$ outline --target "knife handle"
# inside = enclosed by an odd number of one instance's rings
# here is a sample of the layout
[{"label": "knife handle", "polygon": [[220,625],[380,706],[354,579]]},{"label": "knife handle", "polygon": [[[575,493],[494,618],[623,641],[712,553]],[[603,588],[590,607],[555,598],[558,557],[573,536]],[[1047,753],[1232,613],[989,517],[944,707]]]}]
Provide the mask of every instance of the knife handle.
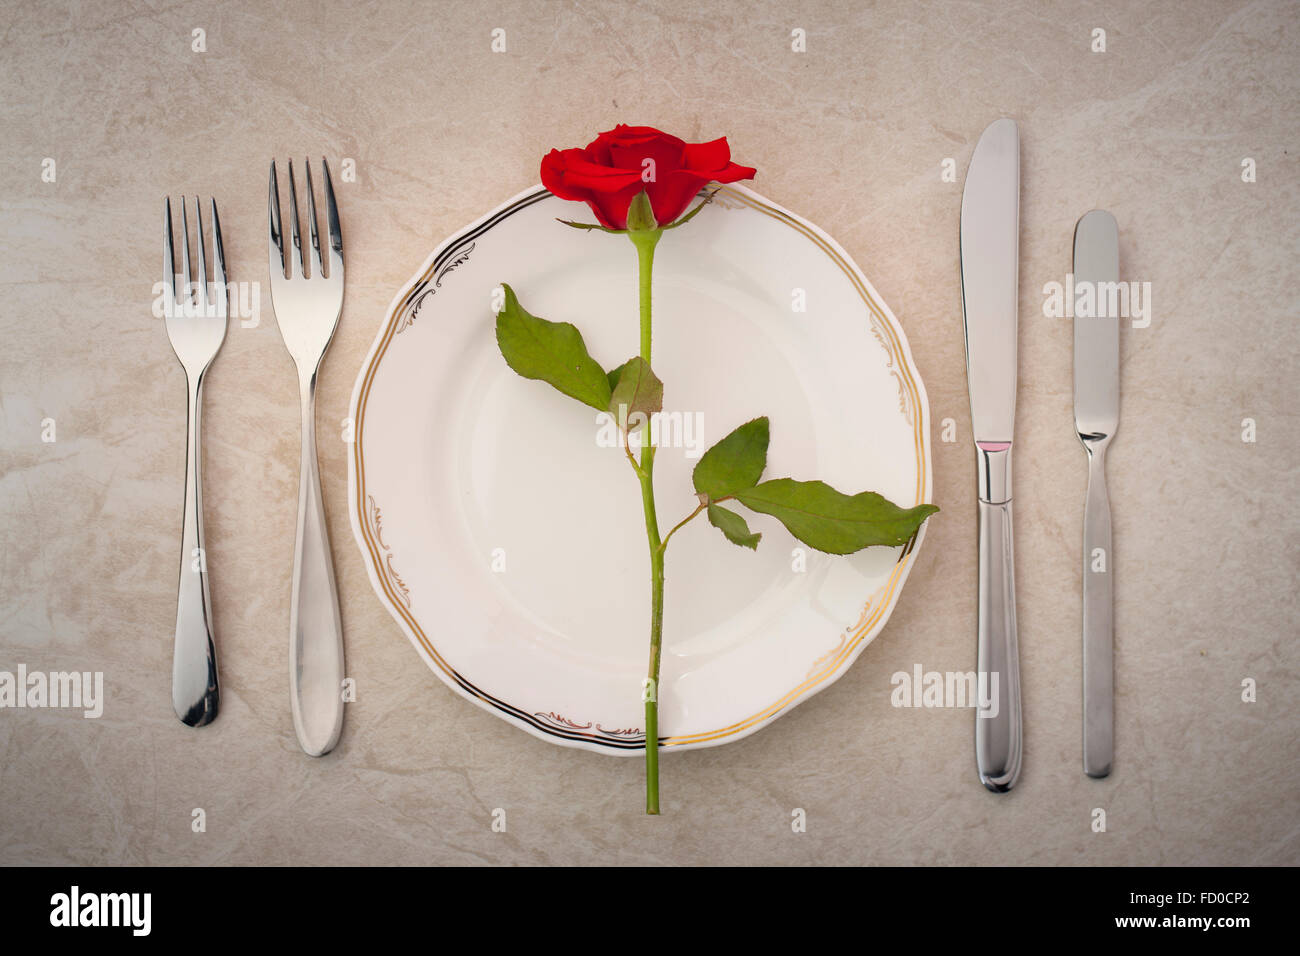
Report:
[{"label": "knife handle", "polygon": [[981,698],[976,714],[976,755],[981,782],[993,792],[1006,792],[1016,784],[1021,767],[1022,736],[1014,581],[1012,522],[1012,501],[993,503],[979,500],[979,584],[977,684]]},{"label": "knife handle", "polygon": [[1006,792],[1014,786],[1021,770],[1022,734],[1014,582],[1013,537],[1010,471],[1010,443],[979,443],[979,582],[977,672],[976,757],[981,782],[992,792]]},{"label": "knife handle", "polygon": [[1110,512],[1105,476],[1105,458],[1106,442],[1085,442],[1089,460],[1089,473],[1084,521],[1083,582],[1083,753],[1084,771],[1089,777],[1102,778],[1110,774],[1113,758],[1113,566]]}]

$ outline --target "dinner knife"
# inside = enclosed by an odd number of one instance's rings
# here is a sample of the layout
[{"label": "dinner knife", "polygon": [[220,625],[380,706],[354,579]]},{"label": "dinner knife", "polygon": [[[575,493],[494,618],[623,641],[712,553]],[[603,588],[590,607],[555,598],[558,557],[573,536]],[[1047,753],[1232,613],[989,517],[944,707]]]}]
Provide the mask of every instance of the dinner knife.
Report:
[{"label": "dinner knife", "polygon": [[961,276],[968,386],[978,471],[979,576],[977,674],[981,697],[975,718],[976,756],[980,780],[990,791],[1006,792],[1016,784],[1022,764],[1022,736],[1013,561],[1011,458],[1017,380],[1019,185],[1019,144],[1017,123],[1005,117],[990,124],[980,137],[970,163],[963,192],[960,228]]},{"label": "dinner knife", "polygon": [[1082,640],[1083,668],[1083,771],[1090,777],[1105,777],[1110,773],[1113,757],[1113,566],[1109,501],[1105,481],[1105,454],[1119,421],[1119,314],[1109,315],[1107,288],[1118,288],[1118,227],[1112,214],[1098,209],[1084,215],[1075,226],[1073,268],[1076,291],[1085,283],[1093,284],[1093,315],[1080,315],[1076,307],[1073,324],[1074,344],[1074,411],[1076,430],[1088,456],[1089,468],[1084,520],[1082,583],[1083,601]]}]

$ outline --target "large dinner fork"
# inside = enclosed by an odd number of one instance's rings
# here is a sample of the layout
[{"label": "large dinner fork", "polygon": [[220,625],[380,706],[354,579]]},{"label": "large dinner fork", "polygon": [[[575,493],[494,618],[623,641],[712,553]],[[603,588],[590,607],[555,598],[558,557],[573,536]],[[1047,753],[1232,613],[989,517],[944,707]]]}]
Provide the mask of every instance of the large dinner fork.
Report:
[{"label": "large dinner fork", "polygon": [[305,753],[318,757],[331,751],[339,739],[343,720],[343,643],[340,613],[322,496],[315,440],[315,391],[319,367],[337,326],[344,293],[344,268],[338,214],[328,166],[322,158],[328,239],[328,273],[323,270],[309,161],[306,167],[307,210],[311,251],[310,273],[299,227],[298,208],[292,162],[288,163],[290,219],[292,249],[285,249],[275,162],[271,162],[269,186],[269,262],[272,304],[282,338],[297,368],[301,397],[301,447],[300,484],[291,603],[289,655],[292,715],[298,740]]},{"label": "large dinner fork", "polygon": [[215,199],[210,201],[212,228],[214,285],[209,290],[202,214],[199,199],[195,197],[198,273],[196,284],[191,267],[188,222],[182,196],[184,286],[181,295],[177,296],[170,198],[165,199],[164,261],[164,320],[171,345],[185,371],[188,388],[188,430],[182,542],[173,661],[173,705],[177,716],[189,726],[202,726],[214,720],[218,712],[219,691],[203,529],[200,426],[203,382],[207,370],[222,344],[226,335],[228,305],[223,247]]}]

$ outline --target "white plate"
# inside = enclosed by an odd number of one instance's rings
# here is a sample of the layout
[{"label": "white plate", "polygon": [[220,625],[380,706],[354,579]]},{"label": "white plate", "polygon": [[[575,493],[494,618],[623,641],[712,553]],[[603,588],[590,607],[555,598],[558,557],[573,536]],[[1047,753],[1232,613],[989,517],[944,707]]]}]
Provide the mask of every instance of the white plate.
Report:
[{"label": "white plate", "polygon": [[[555,217],[583,218],[583,210],[538,186],[522,193],[440,245],[393,301],[354,388],[349,490],[352,523],[375,590],[425,661],[454,691],[551,743],[630,755],[644,751],[642,684],[648,652],[649,569],[638,485],[621,449],[600,446],[595,411],[509,370],[494,342],[493,291],[507,281],[532,313],[578,325],[595,360],[610,369],[637,353],[636,253],[626,238],[566,228]],[[732,185],[690,223],[665,235],[655,256],[654,367],[666,385],[665,409],[703,417],[696,456],[741,423],[763,413],[772,419],[768,477],[819,478],[848,493],[874,489],[904,506],[930,501],[931,481],[926,394],[897,321],[843,249],[818,228],[746,188]],[[765,534],[756,554],[730,544],[701,517],[678,533],[667,552],[666,606],[659,723],[663,747],[687,749],[733,741],[753,732],[836,680],[886,623],[920,543],[835,558],[801,547],[774,518],[746,513],[752,528]],[[659,524],[665,531],[694,508],[689,448],[663,447],[655,460]]]}]

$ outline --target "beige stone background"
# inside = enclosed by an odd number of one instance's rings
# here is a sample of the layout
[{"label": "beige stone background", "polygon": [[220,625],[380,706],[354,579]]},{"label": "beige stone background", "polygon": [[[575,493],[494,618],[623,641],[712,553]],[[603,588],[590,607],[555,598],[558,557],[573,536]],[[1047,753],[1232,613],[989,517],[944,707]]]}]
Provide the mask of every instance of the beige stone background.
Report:
[{"label": "beige stone background", "polygon": [[[1300,714],[1297,710],[1297,351],[1297,2],[640,3],[552,0],[530,3],[8,3],[0,20],[0,404],[0,668],[103,670],[108,702],[99,721],[66,711],[0,710],[0,862],[159,864],[807,863],[1300,864]],[[756,189],[821,225],[850,251],[902,321],[932,401],[937,517],[887,629],[838,684],[747,740],[666,758],[665,817],[643,817],[639,764],[546,745],[451,694],[422,663],[372,593],[347,521],[345,444],[331,438],[387,302],[439,240],[536,180],[538,157],[621,121],[659,125],[694,140],[727,134],[737,159],[760,168]],[[220,203],[232,280],[264,280],[267,160],[309,154],[356,160],[358,180],[339,189],[349,259],[345,313],[323,371],[319,401],[322,466],[356,700],[337,751],[317,761],[297,751],[286,697],[286,639],[298,448],[295,378],[268,307],[257,329],[232,327],[206,387],[206,526],[224,693],[219,721],[195,732],[172,716],[169,687],[184,449],[184,376],[149,305],[159,271],[162,196],[212,193]],[[976,589],[974,495],[958,284],[958,213],[964,172],[980,130],[1003,114],[1020,121],[1023,160],[1017,563],[1026,753],[1022,782],[1006,797],[985,793],[974,775],[971,712],[891,708],[889,675],[903,669],[973,669]],[[1079,558],[1086,461],[1072,431],[1070,323],[1042,316],[1042,286],[1068,271],[1074,220],[1092,207],[1109,208],[1121,224],[1123,277],[1153,283],[1153,323],[1123,332],[1123,421],[1109,461],[1117,560],[1117,763],[1108,781],[1080,773]],[[791,833],[792,808],[807,810],[808,833]],[[507,30],[507,53],[490,52],[492,28]],[[807,53],[791,52],[792,29],[807,30]],[[507,809],[508,832],[489,829],[495,807]],[[1258,182],[1242,183],[1242,158],[1256,160]],[[1107,810],[1107,833],[1091,832],[1094,807]],[[942,419],[954,419],[959,441],[940,442]],[[57,442],[40,441],[42,419],[56,419]],[[1107,52],[1089,51],[1095,27],[1106,29]],[[191,810],[206,810],[207,832],[191,832]],[[41,181],[43,158],[57,160],[57,182]],[[1246,677],[1258,682],[1258,702],[1241,702]],[[1241,441],[1245,417],[1257,421],[1258,442]],[[193,29],[205,29],[207,52],[191,51]],[[940,181],[949,156],[959,181]]]}]

